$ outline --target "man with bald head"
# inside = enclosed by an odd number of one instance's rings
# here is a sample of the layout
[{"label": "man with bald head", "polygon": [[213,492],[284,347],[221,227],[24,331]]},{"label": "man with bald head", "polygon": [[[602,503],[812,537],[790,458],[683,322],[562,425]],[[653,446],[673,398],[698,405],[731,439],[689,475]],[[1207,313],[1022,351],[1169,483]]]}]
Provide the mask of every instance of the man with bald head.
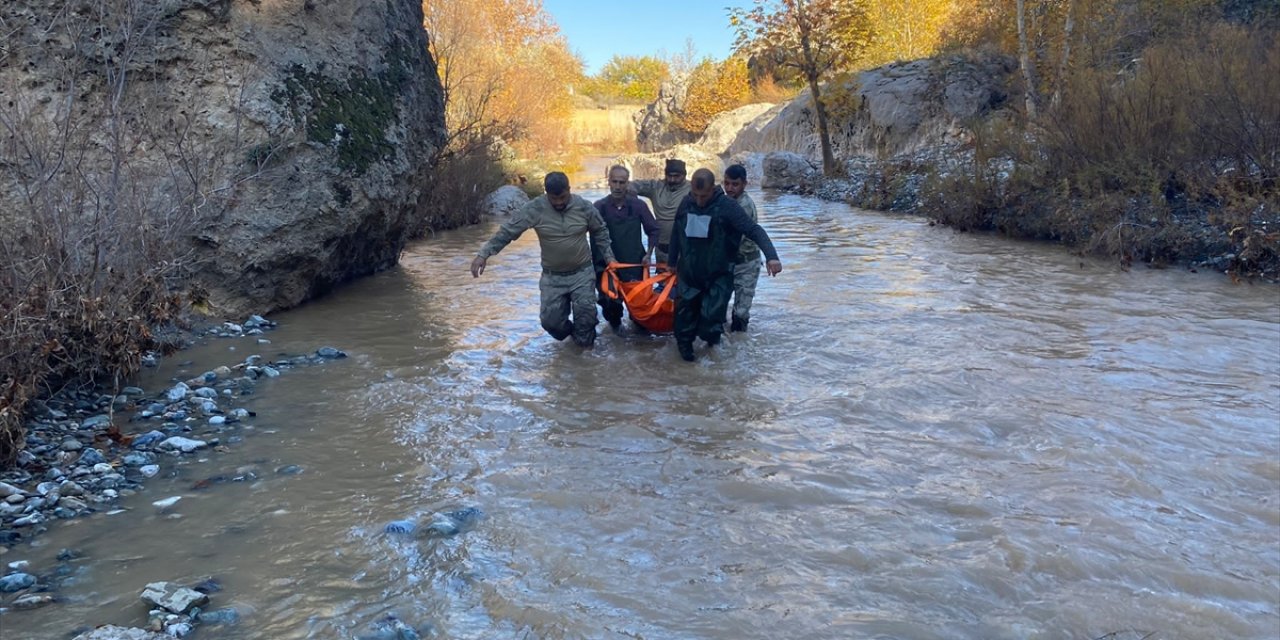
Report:
[{"label": "man with bald head", "polygon": [[740,257],[741,242],[744,236],[755,242],[767,259],[765,267],[770,276],[775,276],[783,270],[778,255],[767,233],[731,198],[715,182],[715,175],[708,169],[698,169],[692,176],[690,194],[682,202],[673,221],[669,261],[676,271],[678,286],[674,328],[679,354],[688,363],[697,359],[693,347],[696,338],[702,338],[710,347],[720,343],[729,302],[734,290],[734,268]]}]

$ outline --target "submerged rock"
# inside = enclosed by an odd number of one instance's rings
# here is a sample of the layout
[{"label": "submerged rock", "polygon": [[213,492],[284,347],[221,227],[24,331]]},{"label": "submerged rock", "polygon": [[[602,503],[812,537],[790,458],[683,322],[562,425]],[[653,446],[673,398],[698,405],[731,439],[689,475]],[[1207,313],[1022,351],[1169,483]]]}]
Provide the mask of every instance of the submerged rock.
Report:
[{"label": "submerged rock", "polygon": [[157,582],[148,584],[140,596],[143,601],[176,614],[185,613],[193,607],[202,606],[208,603],[208,596],[198,591],[170,582]]},{"label": "submerged rock", "polygon": [[0,577],[0,592],[10,593],[22,590],[35,585],[36,581],[35,575],[19,572]]},{"label": "submerged rock", "polygon": [[138,628],[124,627],[113,625],[106,625],[76,636],[73,640],[171,640],[171,636]]}]

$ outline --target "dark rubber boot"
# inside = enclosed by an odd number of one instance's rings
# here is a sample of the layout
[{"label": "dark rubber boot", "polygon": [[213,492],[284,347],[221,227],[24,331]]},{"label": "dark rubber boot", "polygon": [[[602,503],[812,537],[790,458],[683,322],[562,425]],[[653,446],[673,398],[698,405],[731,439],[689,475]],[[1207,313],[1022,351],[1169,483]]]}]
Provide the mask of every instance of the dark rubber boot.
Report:
[{"label": "dark rubber boot", "polygon": [[679,353],[682,359],[687,362],[693,362],[696,360],[696,356],[694,352],[693,345],[689,343],[678,343],[677,345]]},{"label": "dark rubber boot", "polygon": [[730,332],[746,332],[748,325],[748,320],[743,318],[733,317],[731,321]]}]

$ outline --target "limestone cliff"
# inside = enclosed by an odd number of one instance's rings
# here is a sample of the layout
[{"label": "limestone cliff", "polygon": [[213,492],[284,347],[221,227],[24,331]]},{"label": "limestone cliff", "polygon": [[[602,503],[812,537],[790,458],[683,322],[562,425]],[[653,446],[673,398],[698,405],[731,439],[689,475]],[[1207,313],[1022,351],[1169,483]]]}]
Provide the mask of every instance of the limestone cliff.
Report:
[{"label": "limestone cliff", "polygon": [[[418,214],[430,161],[444,138],[442,91],[427,46],[419,0],[97,0],[78,3],[59,0],[9,0],[0,4],[0,95],[10,121],[81,130],[74,147],[87,171],[127,169],[131,179],[115,182],[134,190],[149,217],[138,233],[148,233],[175,215],[187,215],[176,253],[190,274],[205,286],[216,309],[262,312],[293,306],[346,280],[394,265]],[[164,220],[155,217],[164,202],[182,203]]]},{"label": "limestone cliff", "polygon": [[[830,119],[833,149],[837,158],[848,160],[860,157],[891,157],[960,142],[967,136],[967,125],[1003,105],[1008,100],[1010,75],[1014,69],[1012,61],[999,57],[942,56],[883,66],[857,74],[848,86],[842,87],[849,95],[842,107],[834,108]],[[821,161],[821,152],[816,127],[816,118],[809,93],[805,91],[791,102],[761,115],[744,127],[728,149],[729,155],[790,151]],[[836,93],[829,86],[828,94]]]}]

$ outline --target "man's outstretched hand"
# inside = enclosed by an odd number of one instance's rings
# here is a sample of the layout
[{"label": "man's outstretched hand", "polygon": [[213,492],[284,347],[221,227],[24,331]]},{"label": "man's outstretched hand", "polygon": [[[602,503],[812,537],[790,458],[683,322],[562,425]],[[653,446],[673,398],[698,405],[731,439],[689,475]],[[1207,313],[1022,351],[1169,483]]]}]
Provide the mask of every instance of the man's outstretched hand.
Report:
[{"label": "man's outstretched hand", "polygon": [[782,271],[782,265],[780,260],[769,260],[766,264],[766,269],[768,273],[771,277],[776,275]]},{"label": "man's outstretched hand", "polygon": [[478,256],[472,260],[470,269],[473,277],[479,277],[485,270],[487,259],[484,257]]}]

